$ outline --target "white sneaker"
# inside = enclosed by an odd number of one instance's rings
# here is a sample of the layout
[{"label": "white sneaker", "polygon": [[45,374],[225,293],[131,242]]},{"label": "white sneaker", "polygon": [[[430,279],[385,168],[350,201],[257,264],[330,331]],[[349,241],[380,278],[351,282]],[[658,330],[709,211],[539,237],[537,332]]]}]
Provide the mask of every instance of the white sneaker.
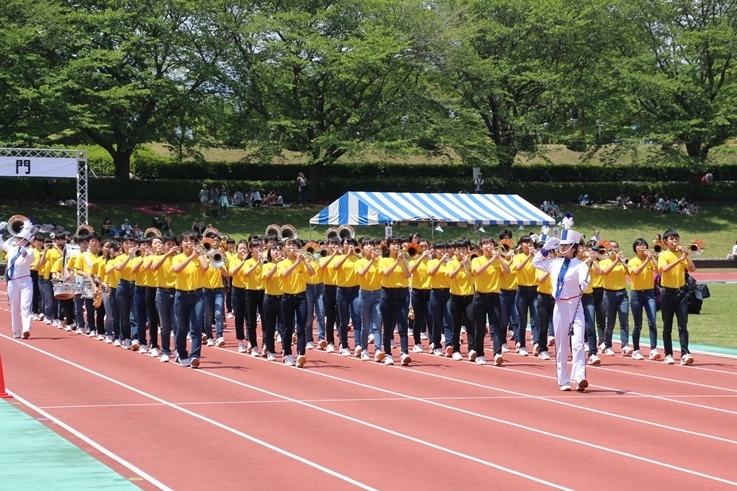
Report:
[{"label": "white sneaker", "polygon": [[78,328],[77,327],[76,332],[79,335],[84,335],[88,333],[82,328]]},{"label": "white sneaker", "polygon": [[596,366],[600,364],[601,362],[600,358],[596,355],[595,354],[591,354],[590,356],[589,354],[588,363],[589,365]]},{"label": "white sneaker", "polygon": [[606,348],[604,351],[604,355],[609,356],[615,356],[615,353],[613,349],[611,348]]},{"label": "white sneaker", "polygon": [[431,342],[429,345],[429,353],[432,353],[434,351],[435,347],[434,343]]},{"label": "white sneaker", "polygon": [[503,344],[501,349],[502,353],[506,353],[511,352],[506,344]]},{"label": "white sneaker", "polygon": [[296,366],[299,368],[303,368],[306,362],[306,356],[304,355],[298,355],[297,358],[296,362]]},{"label": "white sneaker", "polygon": [[689,365],[693,364],[694,359],[693,358],[690,354],[685,354],[681,356],[680,364],[683,365]]},{"label": "white sneaker", "polygon": [[293,356],[294,355],[287,355],[284,359],[284,361],[285,365],[290,366],[295,366],[295,360]]},{"label": "white sneaker", "polygon": [[649,354],[649,359],[652,360],[660,360],[661,358],[661,354],[658,350],[657,348],[653,349],[652,349]]},{"label": "white sneaker", "polygon": [[441,334],[441,344],[445,344],[446,342],[445,334]]},{"label": "white sneaker", "polygon": [[282,339],[280,334],[277,334],[276,339],[276,343],[282,343]]},{"label": "white sneaker", "polygon": [[453,351],[453,347],[450,345],[446,345],[445,351],[445,355],[450,358],[451,356],[452,358]]},{"label": "white sneaker", "polygon": [[306,345],[306,349],[309,350],[313,350],[314,348],[314,346],[312,342],[307,342]]},{"label": "white sneaker", "polygon": [[473,362],[476,360],[477,354],[475,350],[470,350],[468,353],[468,360],[469,362]]},{"label": "white sneaker", "polygon": [[461,326],[461,333],[467,333],[467,330],[465,326]]},{"label": "white sneaker", "polygon": [[548,347],[554,346],[555,344],[555,337],[553,336],[548,336],[547,339],[547,343]]},{"label": "white sneaker", "polygon": [[253,357],[257,357],[261,356],[258,346],[255,346],[251,348],[251,350],[250,355]]},{"label": "white sneaker", "polygon": [[623,346],[621,352],[623,357],[628,357],[632,355],[634,351],[632,347],[628,346]]},{"label": "white sneaker", "polygon": [[426,333],[424,332],[422,332],[420,336],[421,340],[427,340],[429,339]]},{"label": "white sneaker", "polygon": [[122,347],[127,350],[132,350],[132,344],[131,340],[124,340],[122,344]]},{"label": "white sneaker", "polygon": [[92,338],[96,338],[97,336],[97,335],[96,331],[89,331],[87,334],[88,337]]},{"label": "white sneaker", "polygon": [[376,351],[374,355],[374,362],[379,363],[383,362],[385,358],[385,355],[383,351]]},{"label": "white sneaker", "polygon": [[269,352],[266,357],[267,361],[271,362],[276,361],[277,358],[275,354],[270,352]]},{"label": "white sneaker", "polygon": [[45,321],[43,321],[45,325],[52,325],[53,323],[52,321],[47,318],[45,319],[43,320]]},{"label": "white sneaker", "polygon": [[386,355],[384,358],[384,364],[388,366],[390,365],[394,365],[393,355]]},{"label": "white sneaker", "polygon": [[360,358],[363,351],[362,347],[360,346],[356,346],[354,351],[354,355],[355,357]]},{"label": "white sneaker", "polygon": [[122,345],[122,343],[117,339],[115,339],[112,343],[113,347],[121,347]]},{"label": "white sneaker", "polygon": [[604,352],[606,348],[606,344],[603,342],[599,344],[598,349],[599,347],[599,352],[603,353]]},{"label": "white sneaker", "polygon": [[539,344],[535,343],[533,346],[533,353],[532,351],[533,356],[537,356],[540,353]]},{"label": "white sneaker", "polygon": [[333,353],[335,352],[335,348],[333,344],[331,343],[329,343],[326,348],[326,353]]},{"label": "white sneaker", "polygon": [[370,361],[371,358],[370,357],[366,351],[363,351],[361,354],[360,359],[363,361]]},{"label": "white sneaker", "polygon": [[463,357],[460,352],[454,352],[452,355],[452,359],[456,361],[462,361],[463,359]]},{"label": "white sneaker", "polygon": [[441,349],[435,349],[433,352],[434,355],[437,356],[445,356],[445,352]]},{"label": "white sneaker", "polygon": [[149,352],[149,356],[154,357],[152,358],[157,358],[160,356],[161,352],[156,348],[152,348]]},{"label": "white sneaker", "polygon": [[238,353],[246,353],[248,350],[245,343],[242,341],[240,341],[238,347]]},{"label": "white sneaker", "polygon": [[159,358],[159,361],[163,363],[166,363],[170,361],[170,356],[167,354],[161,354]]},{"label": "white sneaker", "polygon": [[214,347],[215,345],[215,344],[214,340],[210,339],[207,339],[206,346],[210,347]]},{"label": "white sneaker", "polygon": [[527,352],[526,348],[520,348],[518,353],[519,355],[524,357],[528,356],[528,352]]},{"label": "white sneaker", "polygon": [[417,353],[421,353],[423,352],[423,348],[422,345],[418,344],[415,344],[412,349],[412,352]]},{"label": "white sneaker", "polygon": [[475,358],[475,363],[479,365],[486,365],[487,363],[487,362],[484,356],[479,356]]},{"label": "white sneaker", "polygon": [[507,335],[506,338],[508,341],[513,339],[514,338],[514,334],[513,331],[507,331]]},{"label": "white sneaker", "polygon": [[97,340],[100,341],[106,341],[106,337],[103,335],[101,334],[97,336]]},{"label": "white sneaker", "polygon": [[65,331],[70,332],[74,331],[74,329],[72,325],[67,325],[64,329]]},{"label": "white sneaker", "polygon": [[189,358],[185,358],[187,359],[179,359],[179,361],[178,362],[180,366],[187,368],[191,366],[191,362]]},{"label": "white sneaker", "polygon": [[639,350],[637,350],[632,353],[632,359],[635,360],[644,360],[644,356],[641,354]]},{"label": "white sneaker", "polygon": [[374,344],[375,338],[374,339],[374,334],[369,334],[368,339],[368,344]]},{"label": "white sneaker", "polygon": [[343,357],[350,357],[351,355],[350,350],[347,348],[342,348],[340,352],[340,355]]},{"label": "white sneaker", "polygon": [[403,366],[409,366],[412,360],[409,354],[402,354],[400,358],[402,367]]},{"label": "white sneaker", "polygon": [[226,317],[229,319],[234,319],[234,314],[229,312]]},{"label": "white sneaker", "polygon": [[665,358],[664,363],[670,365],[676,364],[675,363],[675,361],[672,355],[666,355]]},{"label": "white sneaker", "polygon": [[504,364],[504,359],[502,355],[500,354],[498,354],[494,356],[494,365],[497,366],[502,366],[503,362]]},{"label": "white sneaker", "polygon": [[137,351],[141,354],[145,354],[149,352],[148,348],[145,346],[140,346],[139,350]]},{"label": "white sneaker", "polygon": [[571,391],[571,389],[570,385],[561,385],[559,388],[560,391]]},{"label": "white sneaker", "polygon": [[134,339],[135,340],[131,341],[128,342],[130,346],[127,348],[125,349],[130,349],[133,351],[137,351],[139,350],[141,346],[138,340]]},{"label": "white sneaker", "polygon": [[397,347],[396,343],[393,338],[390,343],[390,347],[393,349],[397,349]]},{"label": "white sneaker", "polygon": [[542,351],[538,354],[538,358],[541,360],[549,361],[551,358],[548,352],[546,351]]},{"label": "white sneaker", "polygon": [[224,347],[225,345],[225,341],[223,337],[218,337],[215,343],[217,347]]}]

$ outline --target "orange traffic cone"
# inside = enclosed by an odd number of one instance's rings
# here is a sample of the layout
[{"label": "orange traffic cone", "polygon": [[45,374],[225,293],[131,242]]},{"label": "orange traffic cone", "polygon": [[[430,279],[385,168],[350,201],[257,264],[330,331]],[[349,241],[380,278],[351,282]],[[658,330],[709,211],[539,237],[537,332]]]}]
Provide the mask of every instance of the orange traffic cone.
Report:
[{"label": "orange traffic cone", "polygon": [[3,373],[2,362],[2,358],[0,354],[0,398],[11,398],[13,397],[6,392],[6,391]]}]

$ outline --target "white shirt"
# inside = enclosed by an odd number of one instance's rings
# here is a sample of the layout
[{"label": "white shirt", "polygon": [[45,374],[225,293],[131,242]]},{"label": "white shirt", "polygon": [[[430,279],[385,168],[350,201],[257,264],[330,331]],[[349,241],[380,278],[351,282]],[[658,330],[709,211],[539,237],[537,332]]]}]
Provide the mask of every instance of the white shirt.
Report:
[{"label": "white shirt", "polygon": [[737,244],[735,244],[732,248],[732,254],[733,256],[737,256]]},{"label": "white shirt", "polygon": [[[581,292],[586,290],[590,281],[589,267],[583,262],[576,258],[571,258],[568,269],[565,275],[561,292],[560,299],[567,299],[579,296]],[[534,257],[532,263],[534,267],[543,271],[550,273],[553,290],[552,294],[555,298],[558,282],[558,278],[563,262],[563,258],[558,258],[547,261],[539,250]]]},{"label": "white shirt", "polygon": [[[13,279],[21,278],[26,276],[30,276],[30,269],[35,257],[35,250],[31,248],[21,247],[15,246],[8,243],[2,243],[1,247],[6,253],[6,262],[7,264],[6,271],[9,271],[12,261],[19,249],[21,249],[21,255],[15,260],[14,267]],[[25,256],[23,256],[23,251],[25,251]]]}]

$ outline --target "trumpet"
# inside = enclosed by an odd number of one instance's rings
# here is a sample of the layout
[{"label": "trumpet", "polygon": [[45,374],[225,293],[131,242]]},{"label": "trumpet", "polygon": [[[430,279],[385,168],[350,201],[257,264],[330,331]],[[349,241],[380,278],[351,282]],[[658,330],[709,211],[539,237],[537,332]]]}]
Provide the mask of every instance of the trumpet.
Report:
[{"label": "trumpet", "polygon": [[499,245],[496,248],[499,254],[505,257],[509,257],[514,255],[514,242],[511,240],[506,238],[501,240]]},{"label": "trumpet", "polygon": [[224,267],[225,263],[224,262],[224,258],[223,253],[219,251],[215,251],[210,258],[210,261],[213,267],[218,269]]},{"label": "trumpet", "polygon": [[410,260],[414,259],[417,255],[421,253],[420,249],[417,245],[410,243],[406,248],[403,252],[404,252],[405,259]]},{"label": "trumpet", "polygon": [[703,241],[699,239],[695,239],[689,244],[688,248],[689,252],[695,255],[701,255],[704,251],[705,245]]},{"label": "trumpet", "polygon": [[134,257],[136,257],[137,258],[142,256],[143,254],[143,253],[142,249],[136,249],[134,252]]},{"label": "trumpet", "polygon": [[359,246],[355,246],[353,249],[354,256],[355,255],[361,257],[363,257],[363,252],[361,247]]},{"label": "trumpet", "polygon": [[478,250],[474,250],[467,254],[465,258],[464,257],[465,265],[465,271],[470,275],[472,271],[472,266],[471,264],[473,260],[474,259],[481,256],[480,252]]}]

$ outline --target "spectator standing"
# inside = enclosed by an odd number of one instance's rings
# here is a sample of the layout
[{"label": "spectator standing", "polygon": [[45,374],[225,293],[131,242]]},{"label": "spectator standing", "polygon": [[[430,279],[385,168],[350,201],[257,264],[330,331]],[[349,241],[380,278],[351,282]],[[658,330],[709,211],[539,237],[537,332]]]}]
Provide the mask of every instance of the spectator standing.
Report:
[{"label": "spectator standing", "polygon": [[215,183],[210,191],[210,196],[211,212],[212,216],[217,216],[219,209],[220,191]]},{"label": "spectator standing", "polygon": [[209,202],[209,191],[207,188],[207,184],[203,184],[199,194],[199,198],[201,205],[202,216],[204,217],[208,216],[206,214],[207,206]]},{"label": "spectator standing", "polygon": [[482,172],[479,172],[474,182],[474,187],[475,193],[479,194],[483,194],[484,190],[484,177]]},{"label": "spectator standing", "polygon": [[226,184],[224,183],[221,188],[219,200],[221,218],[224,219],[227,217],[227,212],[229,204],[228,193],[228,189]]},{"label": "spectator standing", "polygon": [[242,189],[238,189],[234,195],[233,198],[233,206],[242,206],[245,200],[244,193],[243,195]]},{"label": "spectator standing", "polygon": [[299,204],[302,206],[306,205],[307,187],[307,181],[303,173],[299,172],[297,180],[298,184],[299,198]]},{"label": "spectator standing", "polygon": [[590,239],[597,242],[601,241],[600,235],[600,231],[598,229],[594,231],[594,234],[592,238]]}]

